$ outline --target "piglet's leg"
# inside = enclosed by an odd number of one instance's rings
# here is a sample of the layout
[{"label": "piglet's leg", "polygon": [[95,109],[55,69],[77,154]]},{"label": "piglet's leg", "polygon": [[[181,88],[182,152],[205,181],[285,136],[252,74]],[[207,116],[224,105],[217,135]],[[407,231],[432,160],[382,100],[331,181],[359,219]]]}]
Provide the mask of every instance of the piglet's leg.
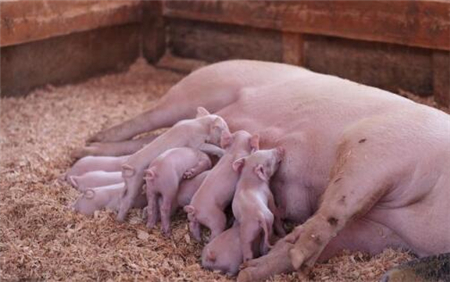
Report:
[{"label": "piglet's leg", "polygon": [[199,241],[200,243],[201,239],[201,230],[200,225],[198,221],[194,219],[195,220],[190,220],[189,224],[189,228],[191,233],[195,240]]},{"label": "piglet's leg", "polygon": [[262,230],[259,223],[255,220],[251,220],[251,221],[248,220],[240,223],[240,240],[243,256],[243,261],[245,262],[253,258],[254,254],[252,248],[253,243],[260,234]]},{"label": "piglet's leg", "polygon": [[188,169],[183,175],[183,179],[190,179],[195,177],[204,171],[210,168],[211,168],[211,161],[208,159],[203,159],[199,161],[197,165],[192,168]]},{"label": "piglet's leg", "polygon": [[219,209],[217,208],[213,210],[212,210],[208,216],[208,220],[206,221],[204,225],[206,225],[211,231],[211,233],[209,241],[211,241],[225,230],[226,226],[227,219],[225,213]]},{"label": "piglet's leg", "polygon": [[115,156],[130,155],[136,152],[159,136],[156,134],[151,134],[141,138],[119,142],[109,142],[99,143],[101,142],[92,143],[82,148],[74,150],[72,153],[72,157],[76,159],[81,158],[88,155],[95,156]]},{"label": "piglet's leg", "polygon": [[215,145],[207,143],[203,143],[198,149],[205,153],[210,155],[214,155],[220,158],[224,155],[225,151],[225,150]]},{"label": "piglet's leg", "polygon": [[286,233],[283,227],[283,224],[281,218],[280,213],[278,209],[275,204],[274,198],[272,193],[271,192],[268,196],[268,207],[274,216],[274,227],[276,232],[278,236],[283,237],[287,234]]},{"label": "piglet's leg", "polygon": [[147,218],[147,227],[151,229],[155,226],[158,220],[158,206],[157,195],[153,192],[147,191]]},{"label": "piglet's leg", "polygon": [[165,236],[170,236],[170,223],[171,223],[170,219],[172,212],[172,205],[176,196],[176,191],[175,189],[175,193],[170,193],[167,188],[162,195],[162,203],[160,207],[161,220],[162,230]]}]

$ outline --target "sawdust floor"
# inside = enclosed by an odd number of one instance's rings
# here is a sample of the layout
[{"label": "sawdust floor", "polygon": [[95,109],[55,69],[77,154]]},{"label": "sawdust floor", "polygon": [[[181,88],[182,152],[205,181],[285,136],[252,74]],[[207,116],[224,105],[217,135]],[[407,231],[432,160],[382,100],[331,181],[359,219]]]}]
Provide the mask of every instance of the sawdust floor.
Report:
[{"label": "sawdust floor", "polygon": [[[159,230],[149,231],[138,215],[137,211],[133,211],[126,224],[117,224],[112,213],[106,211],[98,213],[93,219],[71,212],[68,206],[79,194],[67,184],[58,182],[58,177],[68,169],[71,163],[70,154],[71,150],[82,145],[87,137],[101,129],[109,127],[133,116],[148,108],[174,84],[182,78],[181,74],[153,68],[140,59],[125,73],[109,75],[92,79],[81,84],[58,87],[49,86],[44,89],[36,90],[25,98],[2,98],[1,103],[0,223],[1,281],[25,280],[106,281],[230,281],[230,279],[217,273],[202,270],[199,263],[202,245],[189,239],[186,217],[180,212],[173,221],[173,236],[169,239],[163,237]],[[412,257],[407,253],[389,250],[374,257],[360,253],[345,253],[315,267],[311,276],[313,281],[376,281],[389,268]],[[275,276],[272,281],[297,281],[297,274]]]}]

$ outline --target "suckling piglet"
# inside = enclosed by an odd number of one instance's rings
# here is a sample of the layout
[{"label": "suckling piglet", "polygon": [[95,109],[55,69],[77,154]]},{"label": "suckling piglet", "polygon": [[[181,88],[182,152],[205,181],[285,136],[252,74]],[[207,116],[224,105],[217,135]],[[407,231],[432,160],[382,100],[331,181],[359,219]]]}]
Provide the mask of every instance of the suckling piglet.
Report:
[{"label": "suckling piglet", "polygon": [[79,176],[74,175],[69,177],[69,182],[76,188],[80,191],[84,191],[90,188],[105,186],[119,183],[124,182],[121,171],[110,172],[102,171],[91,171]]},{"label": "suckling piglet", "polygon": [[200,224],[208,227],[211,231],[210,241],[225,230],[227,219],[224,210],[230,204],[234,194],[237,181],[239,177],[239,173],[232,168],[233,162],[238,159],[249,155],[253,150],[257,150],[259,145],[259,135],[252,135],[245,131],[241,130],[231,134],[229,132],[223,131],[221,139],[221,147],[226,150],[222,157],[210,172],[192,199],[191,204],[183,208],[187,212],[189,221],[189,227],[194,238],[200,242],[201,236]]},{"label": "suckling piglet", "polygon": [[[201,258],[203,267],[212,270],[218,270],[228,275],[233,276],[237,274],[240,266],[243,261],[243,256],[240,241],[240,225],[235,221],[232,227],[223,232],[206,245],[203,249]],[[255,254],[259,254],[260,250],[261,235],[253,242],[252,249]]]},{"label": "suckling piglet", "polygon": [[[125,188],[124,182],[121,183],[105,186],[87,189],[82,194],[75,202],[71,207],[76,211],[86,215],[93,215],[95,211],[100,210],[105,208],[110,209],[114,211],[118,211],[121,197],[124,192]],[[135,200],[132,207],[139,208],[144,208],[147,204],[147,200],[145,194],[141,193]]]},{"label": "suckling piglet", "polygon": [[147,226],[152,229],[158,220],[158,198],[161,197],[161,202],[159,209],[163,234],[170,235],[170,218],[173,206],[178,194],[180,182],[184,179],[192,178],[204,171],[211,168],[211,162],[208,156],[200,150],[186,147],[180,147],[167,150],[151,162],[144,177],[146,181],[148,206],[147,209],[148,215]]},{"label": "suckling piglet", "polygon": [[244,261],[254,258],[252,247],[253,242],[260,236],[261,232],[264,232],[264,243],[263,254],[267,253],[271,246],[269,240],[273,233],[274,216],[276,221],[275,225],[279,233],[284,233],[275,203],[274,199],[269,187],[269,181],[278,168],[281,161],[284,155],[284,151],[280,146],[279,148],[268,150],[259,150],[254,152],[249,156],[236,160],[233,164],[233,169],[241,172],[232,205],[233,213],[240,226],[240,239]]},{"label": "suckling piglet", "polygon": [[[177,197],[173,200],[172,206],[171,215],[173,215],[179,207],[183,207],[190,204],[192,198],[204,180],[207,176],[210,170],[207,170],[192,178],[188,179],[183,179],[179,186]],[[147,220],[147,207],[143,209],[143,216],[144,220]],[[162,199],[160,196],[157,203],[160,205],[162,204]],[[156,221],[158,221],[160,217],[159,212]],[[146,187],[146,185],[143,186]]]},{"label": "suckling piglet", "polygon": [[127,160],[129,156],[114,157],[104,156],[88,156],[79,160],[70,168],[66,174],[66,180],[71,184],[70,177],[76,176],[80,176],[88,172],[93,171],[100,171],[113,172],[122,170],[122,164]]}]

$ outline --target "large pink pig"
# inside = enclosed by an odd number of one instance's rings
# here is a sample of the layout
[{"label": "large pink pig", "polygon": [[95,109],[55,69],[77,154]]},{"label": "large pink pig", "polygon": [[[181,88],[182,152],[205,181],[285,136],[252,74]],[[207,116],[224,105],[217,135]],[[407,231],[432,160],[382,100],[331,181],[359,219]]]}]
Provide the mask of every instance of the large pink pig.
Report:
[{"label": "large pink pig", "polygon": [[187,179],[195,177],[202,172],[211,168],[211,162],[208,156],[204,153],[197,149],[182,147],[167,150],[151,162],[145,176],[147,191],[147,198],[148,204],[147,209],[148,215],[147,226],[152,229],[157,222],[158,212],[158,198],[161,197],[161,203],[159,207],[163,232],[166,236],[170,234],[170,217],[174,200],[176,201],[180,183],[183,178]]},{"label": "large pink pig", "polygon": [[[100,210],[106,208],[115,211],[119,209],[120,200],[122,195],[124,191],[124,184],[122,181],[121,183],[105,186],[88,189],[82,193],[82,194],[75,202],[71,207],[76,211],[86,215],[92,215],[95,211]],[[138,208],[142,208],[147,205],[147,201],[145,195],[141,193],[136,199],[133,204],[133,207]]]},{"label": "large pink pig", "polygon": [[76,188],[80,191],[84,191],[89,188],[91,188],[110,185],[119,183],[124,181],[123,180],[121,171],[110,172],[102,171],[91,171],[86,173],[79,176],[74,175],[69,177],[69,182]]},{"label": "large pink pig", "polygon": [[211,231],[210,241],[225,230],[227,219],[224,210],[231,202],[239,175],[232,167],[232,163],[236,160],[247,155],[252,151],[258,149],[259,139],[258,135],[251,136],[247,131],[238,131],[232,134],[225,132],[222,135],[221,146],[225,149],[225,153],[210,173],[192,199],[191,204],[183,208],[188,214],[189,224],[191,232],[195,239],[201,241],[200,224],[209,228]]},{"label": "large pink pig", "polygon": [[277,170],[284,154],[284,150],[281,147],[269,150],[259,150],[254,152],[249,156],[236,160],[233,164],[234,169],[241,172],[232,204],[233,213],[237,222],[240,224],[240,241],[244,262],[255,257],[252,250],[252,246],[256,240],[258,240],[262,232],[264,233],[263,248],[263,254],[266,254],[271,246],[269,240],[272,236],[274,220],[278,233],[284,235],[284,231],[282,225],[274,199],[269,187],[269,182],[272,176]]},{"label": "large pink pig", "polygon": [[[239,275],[238,281],[253,281],[267,278],[271,275],[310,267],[318,260],[326,259],[343,249],[357,250],[376,254],[388,247],[407,248],[421,257],[450,251],[448,210],[450,206],[450,116],[443,112],[385,91],[332,76],[315,73],[299,67],[267,62],[237,60],[218,63],[197,70],[172,87],[156,106],[132,120],[97,134],[93,139],[100,142],[126,140],[140,133],[170,126],[183,119],[194,117],[196,108],[200,105],[224,118],[233,131],[244,130],[261,136],[263,148],[285,147],[286,154],[278,172],[271,181],[275,199],[285,219],[302,224],[292,235],[293,241],[280,240],[268,255],[249,261]],[[127,181],[138,188],[143,175],[137,174]],[[156,149],[160,153],[160,143],[155,140],[144,148],[149,151]],[[126,163],[140,167],[141,162],[138,154]],[[175,138],[165,140],[166,146],[177,147]]]}]

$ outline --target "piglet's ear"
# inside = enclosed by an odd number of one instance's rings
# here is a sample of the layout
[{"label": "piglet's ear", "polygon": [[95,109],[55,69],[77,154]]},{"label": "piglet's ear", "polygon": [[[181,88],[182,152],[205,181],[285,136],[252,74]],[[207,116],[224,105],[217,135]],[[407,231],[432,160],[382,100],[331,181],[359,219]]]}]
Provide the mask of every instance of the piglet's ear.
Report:
[{"label": "piglet's ear", "polygon": [[197,109],[197,113],[196,118],[198,118],[211,114],[203,107],[198,107]]},{"label": "piglet's ear", "polygon": [[188,206],[184,206],[184,208],[183,208],[186,213],[191,214],[195,214],[195,208],[191,205],[186,205]]},{"label": "piglet's ear", "polygon": [[95,191],[92,189],[88,189],[84,192],[84,196],[86,199],[90,199],[94,198],[95,194]]},{"label": "piglet's ear", "polygon": [[219,117],[215,118],[215,119],[212,124],[212,128],[221,129],[225,128],[224,127],[224,121]]},{"label": "piglet's ear", "polygon": [[144,172],[146,172],[146,175],[144,177],[145,180],[149,180],[149,181],[154,179],[156,177],[156,173],[154,172],[153,168],[150,168]]},{"label": "piglet's ear", "polygon": [[245,163],[245,158],[241,158],[239,159],[234,162],[233,162],[232,166],[234,171],[238,172],[242,172],[241,171]]},{"label": "piglet's ear", "polygon": [[207,253],[206,256],[209,261],[214,262],[216,261],[216,256],[215,252],[214,252],[209,249],[207,249]]},{"label": "piglet's ear", "polygon": [[231,145],[231,144],[233,141],[233,137],[231,133],[227,130],[224,130],[223,132],[222,130],[220,144],[221,148],[225,148],[224,149]]},{"label": "piglet's ear", "polygon": [[256,134],[252,136],[250,140],[250,144],[251,150],[252,153],[257,150],[259,150],[259,142],[260,138],[258,134]]},{"label": "piglet's ear", "polygon": [[258,165],[254,168],[254,171],[260,179],[264,181],[268,181],[269,180],[266,174],[266,172],[263,166],[263,165],[260,164]]},{"label": "piglet's ear", "polygon": [[284,159],[285,154],[285,150],[284,148],[279,146],[279,147],[276,148],[278,155],[280,159],[280,161]]}]

